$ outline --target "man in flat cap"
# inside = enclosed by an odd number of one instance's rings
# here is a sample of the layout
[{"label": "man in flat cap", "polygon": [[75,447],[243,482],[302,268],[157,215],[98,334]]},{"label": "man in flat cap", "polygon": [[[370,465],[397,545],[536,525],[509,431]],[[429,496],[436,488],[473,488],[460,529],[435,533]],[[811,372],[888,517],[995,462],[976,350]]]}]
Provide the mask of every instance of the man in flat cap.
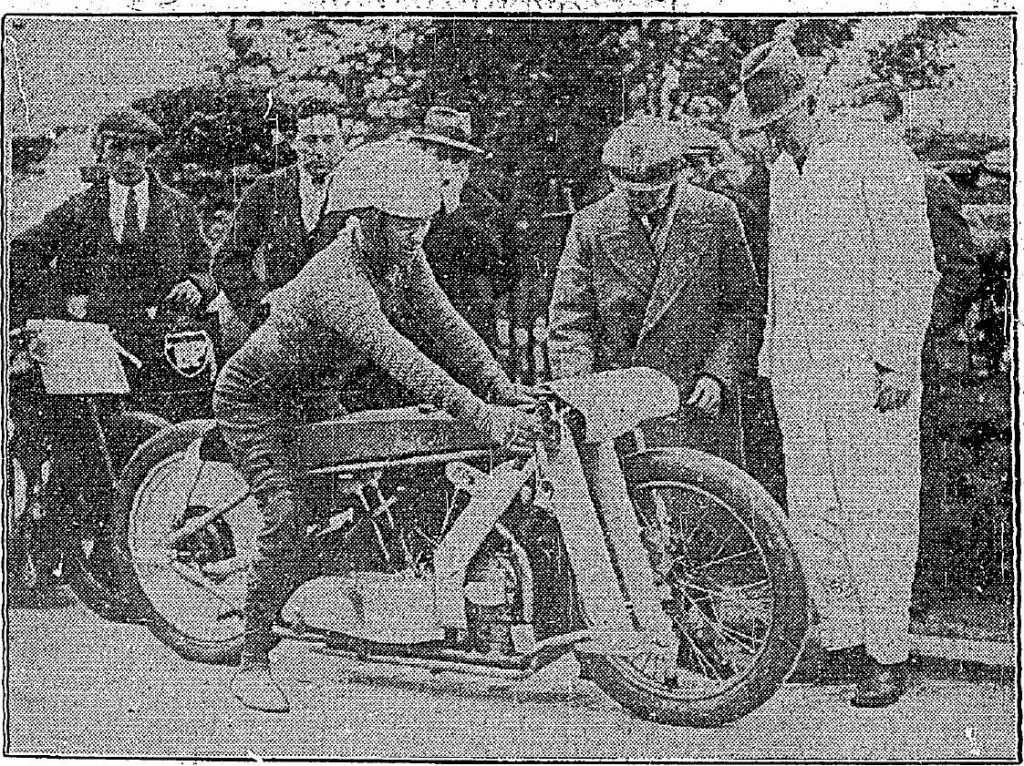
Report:
[{"label": "man in flat cap", "polygon": [[[163,139],[160,128],[145,115],[128,108],[108,114],[97,124],[93,144],[100,166],[99,179],[46,214],[42,221],[14,237],[10,246],[11,323],[15,328],[31,318],[75,319],[108,324],[122,347],[144,358],[152,342],[150,319],[155,308],[165,308],[191,315],[207,305],[217,292],[209,271],[210,248],[202,233],[196,207],[181,194],[165,185],[147,165],[151,150]],[[50,479],[41,502],[54,510],[75,498],[64,496],[87,483],[94,451],[82,445],[84,427],[73,404],[61,397],[48,397],[44,430],[55,429],[52,477],[75,476],[75,480]],[[46,512],[45,517],[58,522],[60,512]],[[127,368],[131,378],[148,372]],[[55,541],[39,540],[41,546]]]},{"label": "man in flat cap", "polygon": [[434,217],[423,245],[428,261],[440,286],[455,307],[495,354],[498,345],[497,328],[497,303],[513,289],[519,276],[515,261],[500,244],[495,232],[483,220],[493,216],[493,205],[486,198],[486,194],[469,182],[472,159],[484,157],[484,151],[471,143],[471,119],[469,114],[448,107],[434,106],[428,110],[421,129],[410,134],[408,138],[437,160],[442,170],[444,185],[442,210]]},{"label": "man in flat cap", "polygon": [[739,129],[764,130],[780,152],[771,167],[769,302],[765,342],[759,365],[761,373],[771,377],[781,424],[786,463],[788,504],[793,521],[815,542],[799,550],[821,619],[821,637],[832,667],[846,667],[858,681],[853,705],[876,708],[894,703],[905,692],[911,586],[917,553],[920,474],[921,353],[937,278],[926,210],[924,170],[899,135],[879,117],[858,109],[828,108],[817,95],[822,76],[812,77],[790,40],[783,37],[753,50],[741,64],[743,109]]},{"label": "man in flat cap", "polygon": [[23,293],[25,300],[12,308],[13,321],[44,315],[83,319],[110,324],[125,347],[131,350],[134,329],[147,310],[165,303],[193,312],[214,297],[217,291],[209,272],[210,248],[202,233],[196,207],[183,195],[165,185],[147,165],[151,150],[164,138],[160,129],[148,116],[134,110],[124,109],[109,114],[98,123],[92,144],[101,165],[101,178],[48,213],[41,222],[16,236],[11,243],[12,279],[29,272],[47,275],[49,296],[37,290]]},{"label": "man in flat cap", "polygon": [[737,376],[750,368],[760,343],[758,281],[735,206],[728,199],[685,182],[683,172],[690,149],[683,144],[675,124],[643,114],[618,127],[604,146],[602,159],[614,188],[609,195],[581,210],[573,220],[559,266],[550,307],[549,350],[553,375],[563,377],[632,366],[646,366],[663,371],[678,384],[684,404],[677,416],[643,425],[648,446],[688,446],[737,461],[738,444],[733,407]]},{"label": "man in flat cap", "polygon": [[[335,103],[319,98],[308,98],[298,104],[296,111],[297,128],[290,141],[298,154],[298,163],[259,177],[243,193],[224,239],[214,253],[213,274],[247,332],[261,324],[266,307],[261,305],[266,294],[290,281],[313,255],[331,242],[337,234],[337,227],[329,226],[324,214],[332,184],[332,174],[357,138],[353,121],[344,117]],[[229,346],[237,347],[245,338],[227,339]]]}]

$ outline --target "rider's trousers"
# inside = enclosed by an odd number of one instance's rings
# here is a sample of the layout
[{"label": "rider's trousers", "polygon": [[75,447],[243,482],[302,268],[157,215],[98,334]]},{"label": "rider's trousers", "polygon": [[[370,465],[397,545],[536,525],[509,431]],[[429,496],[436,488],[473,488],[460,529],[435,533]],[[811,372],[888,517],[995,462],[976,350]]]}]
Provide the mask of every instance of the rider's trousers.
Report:
[{"label": "rider's trousers", "polygon": [[250,485],[262,517],[262,526],[255,540],[254,555],[249,569],[244,618],[243,664],[265,663],[272,643],[272,625],[288,596],[299,583],[308,564],[300,555],[304,518],[303,504],[296,491],[297,470],[294,437],[299,419],[295,397],[288,391],[273,392],[260,388],[258,381],[265,355],[274,351],[248,344],[225,365],[218,380],[214,398],[214,411],[235,465]]}]

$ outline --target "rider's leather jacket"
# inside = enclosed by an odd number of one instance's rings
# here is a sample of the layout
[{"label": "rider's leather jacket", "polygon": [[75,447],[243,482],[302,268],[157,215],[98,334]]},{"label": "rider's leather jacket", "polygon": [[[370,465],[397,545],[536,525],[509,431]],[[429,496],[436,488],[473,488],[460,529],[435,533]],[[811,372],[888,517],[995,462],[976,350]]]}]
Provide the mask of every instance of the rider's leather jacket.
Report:
[{"label": "rider's leather jacket", "polygon": [[354,219],[332,244],[314,256],[292,281],[270,295],[270,316],[226,366],[216,383],[217,399],[274,406],[284,392],[305,389],[305,381],[330,378],[341,388],[374,369],[392,377],[418,399],[440,407],[456,418],[475,419],[483,405],[482,398],[512,399],[514,388],[485,345],[452,306],[435,281],[421,248],[405,256],[389,254],[380,234],[379,216],[371,211],[357,225]]}]

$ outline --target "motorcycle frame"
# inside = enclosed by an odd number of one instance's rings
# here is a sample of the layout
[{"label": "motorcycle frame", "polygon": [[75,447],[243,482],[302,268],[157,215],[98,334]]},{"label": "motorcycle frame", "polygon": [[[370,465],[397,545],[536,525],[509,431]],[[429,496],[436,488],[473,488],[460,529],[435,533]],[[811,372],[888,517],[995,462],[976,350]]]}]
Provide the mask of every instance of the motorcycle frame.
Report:
[{"label": "motorcycle frame", "polygon": [[[616,636],[615,641],[645,633],[664,644],[664,636],[673,635],[669,619],[662,609],[663,595],[654,583],[654,573],[642,543],[640,530],[612,442],[592,446],[585,466],[572,432],[562,416],[557,417],[557,437],[549,444],[539,443],[533,455],[523,461],[521,457],[501,462],[487,475],[465,465],[463,469],[476,477],[464,487],[472,498],[434,550],[435,613],[438,629],[467,629],[464,586],[470,562],[522,490],[536,477],[536,492],[551,494],[541,502],[547,502],[559,525],[575,578],[580,605],[594,635]],[[367,469],[371,464],[341,464],[315,473],[348,473]],[[437,455],[430,462],[446,462],[470,455]],[[408,463],[399,459],[389,465],[396,466]]]}]

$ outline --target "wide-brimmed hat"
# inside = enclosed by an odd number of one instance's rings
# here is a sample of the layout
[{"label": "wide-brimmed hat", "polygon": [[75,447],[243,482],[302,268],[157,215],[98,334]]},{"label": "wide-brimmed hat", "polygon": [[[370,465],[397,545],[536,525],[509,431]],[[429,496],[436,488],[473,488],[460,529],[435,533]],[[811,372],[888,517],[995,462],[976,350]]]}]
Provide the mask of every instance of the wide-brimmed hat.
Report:
[{"label": "wide-brimmed hat", "polygon": [[409,135],[409,139],[446,146],[468,154],[481,155],[485,154],[484,150],[470,143],[472,135],[470,114],[446,107],[435,106],[430,108],[425,116],[422,128]]},{"label": "wide-brimmed hat", "polygon": [[758,130],[788,115],[807,100],[820,87],[828,68],[828,61],[822,61],[815,66],[810,66],[807,60],[801,57],[790,39],[781,38],[759,46],[750,52],[742,61],[740,73],[741,91],[736,95],[736,102],[730,110],[732,124],[740,131]]},{"label": "wide-brimmed hat", "polygon": [[144,138],[150,147],[157,145],[164,140],[164,134],[160,127],[148,116],[134,109],[124,108],[108,114],[100,120],[96,127],[96,135],[125,138]]},{"label": "wide-brimmed hat", "polygon": [[602,151],[602,162],[608,171],[612,183],[617,187],[633,191],[658,191],[668,188],[677,182],[684,167],[684,158],[687,154],[702,153],[688,150],[682,141],[678,127],[669,121],[645,114],[635,116],[613,130]]}]

